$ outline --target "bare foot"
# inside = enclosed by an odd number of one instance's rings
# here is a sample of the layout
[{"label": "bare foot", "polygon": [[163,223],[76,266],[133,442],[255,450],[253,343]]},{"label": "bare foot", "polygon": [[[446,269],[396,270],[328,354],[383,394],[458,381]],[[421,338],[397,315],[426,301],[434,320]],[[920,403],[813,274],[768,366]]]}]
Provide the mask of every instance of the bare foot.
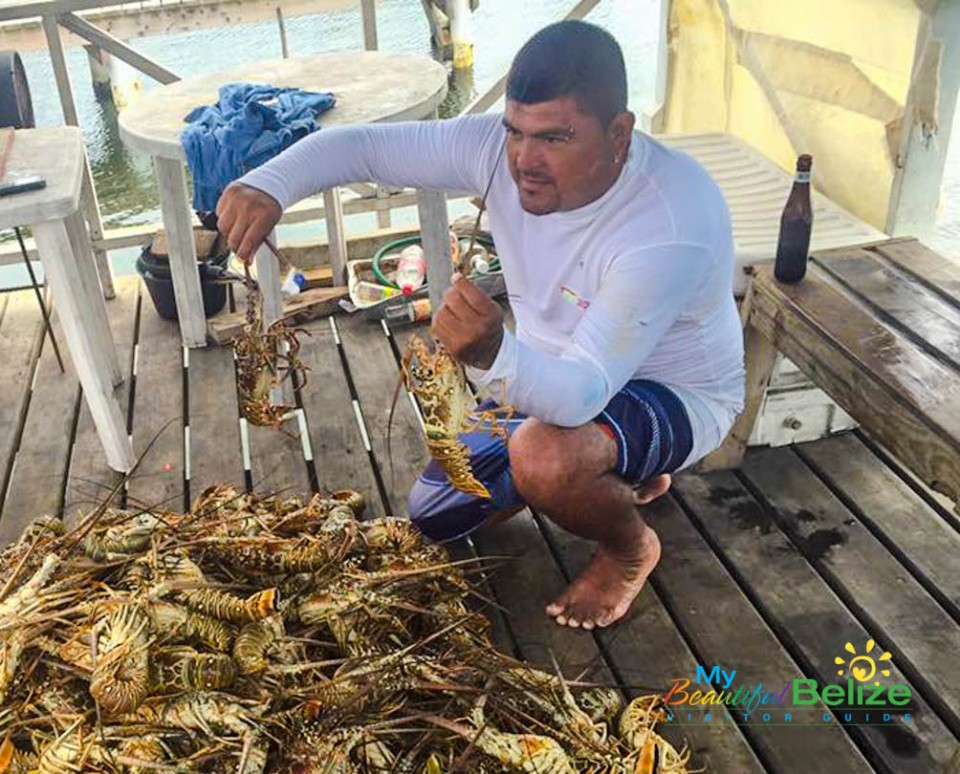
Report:
[{"label": "bare foot", "polygon": [[645,524],[638,544],[635,549],[624,554],[614,553],[601,546],[597,550],[589,566],[556,601],[547,606],[546,613],[555,618],[558,624],[575,628],[580,627],[590,630],[597,626],[606,627],[623,617],[642,588],[647,578],[659,561],[661,552],[660,542],[655,532]]}]

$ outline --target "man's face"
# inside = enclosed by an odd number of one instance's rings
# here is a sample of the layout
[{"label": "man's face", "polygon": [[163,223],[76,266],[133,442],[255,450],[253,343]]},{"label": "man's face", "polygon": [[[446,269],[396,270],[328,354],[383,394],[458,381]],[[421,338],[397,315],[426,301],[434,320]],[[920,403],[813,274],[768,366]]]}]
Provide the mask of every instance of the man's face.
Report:
[{"label": "man's face", "polygon": [[601,196],[617,180],[633,125],[633,114],[621,113],[605,129],[597,118],[582,111],[574,97],[565,96],[549,101],[527,105],[508,99],[503,120],[507,133],[506,153],[512,176],[518,187],[521,205],[526,211],[536,215],[575,209]]}]

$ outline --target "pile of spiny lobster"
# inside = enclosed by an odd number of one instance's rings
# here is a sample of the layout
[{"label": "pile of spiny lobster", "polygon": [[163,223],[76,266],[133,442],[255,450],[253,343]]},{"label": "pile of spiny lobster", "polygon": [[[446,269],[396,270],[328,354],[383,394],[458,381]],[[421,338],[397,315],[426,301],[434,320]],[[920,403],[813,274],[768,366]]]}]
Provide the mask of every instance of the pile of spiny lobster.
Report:
[{"label": "pile of spiny lobster", "polygon": [[40,518],[0,554],[0,772],[136,772],[339,773],[356,772],[613,772],[681,774],[688,760],[654,730],[663,713],[656,696],[636,698],[624,709],[615,689],[571,684],[497,653],[486,634],[487,619],[471,604],[473,563],[452,562],[443,549],[425,544],[406,519],[359,520],[364,501],[357,492],[343,491],[309,498],[258,498],[222,485],[203,492],[189,513],[98,508],[66,533],[60,520]]}]

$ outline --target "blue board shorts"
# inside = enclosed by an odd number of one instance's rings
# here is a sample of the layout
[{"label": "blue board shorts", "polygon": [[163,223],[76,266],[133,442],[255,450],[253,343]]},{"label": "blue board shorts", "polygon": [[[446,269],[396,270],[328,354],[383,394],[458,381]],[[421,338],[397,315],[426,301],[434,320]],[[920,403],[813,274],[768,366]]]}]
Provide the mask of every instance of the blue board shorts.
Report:
[{"label": "blue board shorts", "polygon": [[[615,472],[631,484],[639,485],[660,474],[672,472],[681,466],[692,450],[692,430],[686,410],[679,398],[665,386],[648,380],[633,380],[614,396],[606,407],[593,421],[601,426],[617,444],[618,456]],[[408,497],[408,509],[411,520],[429,538],[438,542],[450,541],[471,533],[496,513],[526,505],[513,484],[506,440],[501,437],[493,437],[488,430],[480,429],[458,435],[469,451],[472,470],[476,478],[486,486],[491,495],[490,499],[475,497],[455,489],[438,463],[432,460],[415,483]],[[499,420],[498,425],[511,435],[527,417],[518,414],[508,421]],[[486,400],[477,408],[484,411],[498,406],[493,400]]]}]

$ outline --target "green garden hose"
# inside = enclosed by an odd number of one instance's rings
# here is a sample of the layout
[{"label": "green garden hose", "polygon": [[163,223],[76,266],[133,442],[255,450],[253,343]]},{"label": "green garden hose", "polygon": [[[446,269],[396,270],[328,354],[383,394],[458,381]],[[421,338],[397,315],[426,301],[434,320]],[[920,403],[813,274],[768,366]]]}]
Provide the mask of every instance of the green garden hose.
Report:
[{"label": "green garden hose", "polygon": [[[410,236],[388,242],[375,252],[372,259],[372,270],[375,278],[378,283],[385,286],[397,288],[397,284],[387,278],[380,265],[383,258],[393,251],[397,251],[413,244],[420,244],[421,240],[420,236]],[[489,250],[494,248],[494,242],[489,237],[478,236],[475,241]],[[497,271],[500,267],[499,260],[491,254],[490,271]]]}]

